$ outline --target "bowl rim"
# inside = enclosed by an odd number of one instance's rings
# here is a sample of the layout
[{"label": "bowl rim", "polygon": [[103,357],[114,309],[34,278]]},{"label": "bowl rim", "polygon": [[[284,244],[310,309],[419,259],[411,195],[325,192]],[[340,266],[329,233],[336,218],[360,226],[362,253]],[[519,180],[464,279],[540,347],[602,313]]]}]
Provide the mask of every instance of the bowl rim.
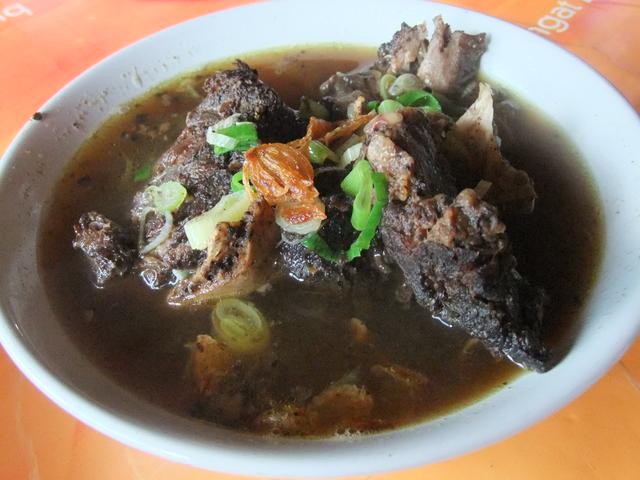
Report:
[{"label": "bowl rim", "polygon": [[[10,357],[33,384],[64,410],[93,428],[127,445],[180,463],[241,474],[265,474],[283,476],[327,476],[365,474],[417,466],[427,462],[444,460],[505,438],[553,413],[574,399],[596,381],[618,360],[640,331],[640,316],[618,335],[619,341],[597,368],[578,376],[581,380],[568,391],[549,392],[546,403],[533,406],[526,419],[515,419],[475,436],[470,436],[445,452],[442,448],[432,455],[392,455],[382,461],[367,463],[373,449],[411,430],[428,427],[424,424],[347,440],[350,448],[344,448],[343,439],[302,440],[272,439],[264,442],[252,436],[231,434],[229,443],[210,446],[192,438],[175,435],[168,439],[163,432],[95,404],[76,391],[60,381],[51,369],[41,363],[36,353],[31,350],[13,324],[0,311],[0,341]],[[42,110],[48,110],[60,99],[70,94],[87,79],[99,73],[113,62],[117,62],[124,53],[143,48],[169,34],[196,22],[206,21],[232,11],[242,11],[247,14],[277,5],[296,5],[295,0],[282,0],[277,2],[253,3],[219,11],[179,23],[148,36],[113,53],[72,80],[43,105]],[[636,129],[640,132],[640,118],[637,111],[629,104],[620,91],[596,70],[574,54],[564,49],[549,39],[536,35],[525,28],[486,14],[447,4],[414,0],[403,0],[403,3],[433,5],[446,15],[447,11],[472,12],[474,16],[485,17],[485,22],[493,23],[497,22],[510,29],[524,30],[534,42],[545,41],[547,47],[572,62],[576,61],[605,83],[611,94],[619,98],[636,120]],[[7,149],[0,162],[0,177],[3,179],[32,127],[28,123],[20,131]],[[316,472],[310,469],[318,466],[325,454],[337,455],[341,460],[337,466],[330,462],[325,462],[324,469]],[[282,464],[293,460],[295,469]],[[366,0],[358,0],[352,3],[367,5]],[[195,457],[189,453],[196,450],[200,451]],[[208,455],[208,460],[203,460],[203,455]],[[640,300],[636,305],[640,312]],[[334,0],[326,3],[341,3]]]}]

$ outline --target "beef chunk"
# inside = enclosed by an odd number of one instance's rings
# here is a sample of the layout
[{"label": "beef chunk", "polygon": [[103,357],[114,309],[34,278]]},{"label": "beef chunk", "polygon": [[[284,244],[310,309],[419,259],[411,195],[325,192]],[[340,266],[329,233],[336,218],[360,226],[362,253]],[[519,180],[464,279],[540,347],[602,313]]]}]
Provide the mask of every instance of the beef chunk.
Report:
[{"label": "beef chunk", "polygon": [[435,317],[448,324],[461,327],[472,336],[479,338],[492,353],[505,356],[524,367],[537,371],[545,371],[548,353],[541,340],[541,326],[544,296],[542,291],[533,287],[518,273],[505,228],[498,218],[496,208],[478,199],[474,191],[467,188],[453,200],[444,194],[429,198],[411,197],[406,204],[394,203],[385,210],[381,229],[386,248],[403,271],[419,303],[431,309]]},{"label": "beef chunk", "polygon": [[378,50],[378,60],[375,67],[384,72],[391,73],[396,75],[404,73],[415,73],[426,51],[428,43],[426,38],[427,34],[427,29],[424,23],[417,25],[413,27],[409,27],[406,23],[402,23],[400,30],[396,32],[390,42],[382,44]]},{"label": "beef chunk", "polygon": [[74,226],[74,234],[73,247],[82,251],[90,261],[97,285],[101,286],[109,279],[115,276],[121,276],[128,272],[132,265],[135,257],[135,247],[131,238],[123,228],[103,215],[92,211],[83,214]]},{"label": "beef chunk", "polygon": [[378,70],[371,69],[369,70],[359,71],[347,73],[338,72],[333,75],[320,86],[320,91],[324,101],[331,107],[332,115],[336,118],[342,118],[346,117],[349,104],[356,102],[361,96],[365,102],[379,98],[379,88],[378,86],[381,74]]},{"label": "beef chunk", "polygon": [[404,108],[395,112],[388,112],[380,115],[370,122],[365,129],[366,137],[366,156],[376,170],[385,173],[389,184],[390,199],[403,201],[407,199],[412,191],[424,192],[451,193],[455,192],[455,183],[449,172],[449,168],[446,159],[439,156],[437,146],[440,142],[440,133],[447,122],[446,117],[439,115],[426,115],[421,110],[413,108]]},{"label": "beef chunk", "polygon": [[378,51],[378,59],[374,68],[382,72],[395,74],[410,73],[417,74],[434,93],[444,96],[457,103],[470,104],[477,94],[477,76],[481,57],[487,48],[486,34],[470,35],[460,31],[451,32],[450,27],[439,16],[434,19],[435,30],[430,41],[427,40],[427,25],[421,24],[411,27],[403,23],[390,42],[383,44]]},{"label": "beef chunk", "polygon": [[[305,135],[305,124],[294,110],[285,105],[277,93],[258,78],[257,72],[239,60],[235,69],[218,72],[205,82],[206,98],[187,116],[186,127],[174,143],[162,156],[156,165],[150,184],[157,185],[171,180],[178,181],[187,189],[189,195],[174,216],[174,226],[168,239],[141,260],[141,271],[149,273],[149,283],[155,287],[165,285],[172,269],[198,270],[193,279],[178,285],[169,297],[172,303],[199,301],[196,297],[203,294],[203,298],[216,298],[215,288],[242,283],[243,288],[256,284],[244,270],[249,268],[248,262],[259,262],[273,247],[273,217],[271,209],[261,208],[257,219],[251,216],[244,225],[260,234],[267,233],[264,240],[247,240],[245,232],[227,225],[218,227],[219,241],[226,237],[225,245],[215,256],[192,250],[183,231],[186,222],[210,209],[228,192],[231,176],[242,168],[244,157],[239,151],[216,155],[206,140],[206,129],[219,121],[232,115],[237,115],[239,120],[256,122],[259,139],[264,142],[283,142]],[[148,196],[142,191],[135,195],[132,211],[134,223],[144,222],[144,241],[149,242],[157,235],[164,223],[163,217],[145,213],[150,205]],[[219,266],[211,262],[218,257],[226,259]],[[253,246],[254,242],[266,251],[258,253]]]},{"label": "beef chunk", "polygon": [[210,242],[206,257],[193,276],[178,283],[169,295],[169,303],[177,305],[203,302],[233,295],[244,295],[256,289],[266,282],[271,271],[271,255],[277,241],[279,231],[274,221],[273,209],[263,201],[256,201],[242,221],[236,224],[222,223],[218,224]]},{"label": "beef chunk", "polygon": [[548,354],[540,339],[543,298],[542,291],[531,287],[518,273],[504,225],[500,222],[496,208],[478,198],[473,190],[465,190],[452,200],[456,187],[445,159],[437,152],[442,130],[437,122],[416,109],[403,109],[390,115],[384,114],[377,117],[366,128],[367,155],[374,169],[384,172],[388,179],[391,202],[385,209],[380,229],[386,252],[400,267],[418,302],[432,311],[433,315],[448,324],[458,326],[479,339],[495,354],[502,355],[533,370],[543,371]]},{"label": "beef chunk", "polygon": [[487,49],[486,34],[470,35],[460,31],[451,32],[450,27],[439,16],[434,19],[435,30],[430,42],[427,38],[427,29],[424,23],[411,27],[404,22],[390,41],[379,46],[377,62],[370,69],[346,73],[338,72],[322,84],[320,88],[324,101],[331,105],[333,114],[337,118],[345,116],[349,105],[361,97],[366,101],[380,99],[379,80],[384,73],[399,75],[406,73],[416,74],[428,88],[445,100],[457,104],[470,105],[476,95],[478,88],[477,76],[482,55]]},{"label": "beef chunk", "polygon": [[228,117],[234,114],[239,114],[247,120],[255,122],[257,126],[259,138],[265,143],[278,142],[284,142],[302,137],[305,133],[306,123],[297,116],[296,112],[285,104],[275,91],[260,80],[256,71],[238,59],[235,69],[222,71],[217,73],[205,81],[204,89],[207,95],[203,101],[187,119],[187,126],[210,126],[220,119]]},{"label": "beef chunk", "polygon": [[422,61],[418,67],[417,74],[433,92],[444,95],[453,100],[469,105],[476,95],[478,86],[477,77],[481,57],[487,49],[487,41],[486,34],[470,35],[461,31],[452,32],[449,26],[439,16],[434,19],[435,30]]}]

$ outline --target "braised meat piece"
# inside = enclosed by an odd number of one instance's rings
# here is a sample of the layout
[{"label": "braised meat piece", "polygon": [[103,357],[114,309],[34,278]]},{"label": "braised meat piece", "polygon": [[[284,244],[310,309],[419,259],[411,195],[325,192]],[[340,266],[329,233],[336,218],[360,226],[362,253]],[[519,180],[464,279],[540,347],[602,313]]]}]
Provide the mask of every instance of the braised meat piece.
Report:
[{"label": "braised meat piece", "polygon": [[210,242],[206,257],[193,276],[178,283],[171,292],[168,298],[169,303],[177,305],[206,302],[228,296],[240,296],[251,292],[265,283],[269,276],[273,251],[279,236],[279,230],[274,221],[273,209],[262,200],[254,202],[242,221],[236,224],[222,223],[218,224]]},{"label": "braised meat piece", "polygon": [[485,33],[470,35],[461,31],[452,32],[449,26],[439,16],[434,19],[435,29],[432,38],[416,73],[433,92],[444,95],[450,99],[468,105],[476,97],[478,86],[477,79],[481,57],[487,49],[487,38]]},{"label": "braised meat piece", "polygon": [[[178,304],[219,297],[242,285],[242,292],[264,280],[263,258],[269,255],[275,244],[275,227],[272,213],[267,212],[267,207],[261,208],[256,219],[250,214],[244,224],[252,232],[250,238],[245,236],[245,230],[221,225],[216,233],[220,251],[208,253],[191,249],[184,232],[186,222],[212,208],[229,190],[231,176],[242,168],[244,157],[239,151],[216,155],[206,140],[206,129],[221,120],[234,115],[238,121],[250,121],[256,124],[260,140],[264,142],[290,140],[303,136],[305,131],[305,122],[298,118],[296,111],[286,106],[277,93],[258,78],[257,72],[239,60],[235,69],[218,72],[205,82],[206,98],[187,116],[186,127],[175,142],[162,156],[156,165],[150,184],[157,185],[171,180],[178,181],[187,189],[189,195],[174,215],[174,225],[168,239],[141,260],[140,270],[156,283],[149,284],[157,288],[174,278],[170,272],[174,269],[197,272],[193,278],[177,285],[169,297],[169,302]],[[148,214],[149,199],[142,190],[135,196],[132,212],[134,224],[144,223],[143,238],[147,244],[164,226],[163,215]],[[236,247],[241,245],[244,253],[238,253]],[[257,266],[255,275],[249,271]],[[252,247],[255,242],[260,248]]]},{"label": "braised meat piece", "polygon": [[381,45],[378,50],[378,59],[375,67],[381,71],[398,75],[404,73],[415,73],[423,58],[428,46],[427,33],[427,28],[424,22],[412,27],[403,22],[400,29],[394,34],[391,41]]},{"label": "braised meat piece", "polygon": [[404,108],[395,112],[388,112],[380,115],[368,124],[365,130],[367,136],[366,156],[373,168],[385,174],[389,183],[389,195],[392,200],[405,201],[414,190],[422,194],[430,195],[434,192],[455,194],[455,182],[449,171],[447,160],[438,154],[438,146],[442,139],[440,134],[449,122],[444,115],[425,115],[419,109]]},{"label": "braised meat piece", "polygon": [[418,302],[432,311],[433,315],[448,324],[458,326],[483,341],[484,345],[495,354],[505,356],[533,370],[544,371],[548,354],[540,338],[544,294],[531,286],[518,273],[504,224],[499,220],[496,208],[478,198],[473,190],[465,190],[452,200],[456,187],[445,158],[438,154],[437,144],[441,142],[441,131],[436,120],[416,109],[403,109],[391,115],[383,114],[373,120],[366,128],[367,155],[374,169],[384,172],[388,179],[391,202],[385,209],[380,229],[386,252],[400,267]]},{"label": "braised meat piece", "polygon": [[237,60],[235,69],[222,71],[217,73],[205,81],[204,88],[207,95],[203,101],[187,119],[187,126],[205,125],[210,126],[215,118],[226,118],[234,114],[239,114],[247,120],[256,123],[259,137],[264,143],[283,142],[302,137],[305,133],[306,122],[297,116],[297,112],[286,105],[275,91],[259,79],[257,71],[252,69],[244,62]]},{"label": "braised meat piece", "polygon": [[383,72],[392,74],[411,73],[415,74],[435,93],[454,101],[469,105],[476,95],[478,83],[477,78],[481,57],[487,49],[487,38],[485,33],[471,35],[461,31],[452,31],[444,21],[438,16],[434,19],[435,29],[430,41],[427,40],[427,29],[425,23],[410,27],[403,23],[400,30],[395,33],[391,41],[382,45],[379,50],[376,67]]},{"label": "braised meat piece", "polygon": [[129,234],[120,226],[103,215],[92,211],[83,214],[74,226],[74,234],[73,247],[82,251],[89,260],[95,277],[95,283],[100,286],[114,276],[122,276],[130,270],[135,258],[135,247]]},{"label": "braised meat piece", "polygon": [[496,208],[478,199],[474,191],[467,188],[454,199],[441,194],[431,198],[411,197],[406,204],[394,203],[389,206],[383,217],[381,232],[387,251],[402,269],[419,303],[431,309],[435,317],[448,324],[461,327],[471,335],[480,339],[492,353],[505,356],[530,370],[545,371],[548,353],[542,342],[540,333],[543,310],[544,295],[541,290],[533,287],[518,273],[504,224],[499,221]]},{"label": "braised meat piece", "polygon": [[353,72],[348,73],[338,72],[321,84],[319,89],[325,103],[330,106],[333,117],[338,118],[343,118],[347,116],[348,109],[349,105],[355,102],[361,97],[363,102],[369,101],[379,98],[379,81],[381,77],[381,73],[373,69]]},{"label": "braised meat piece", "polygon": [[349,105],[359,97],[369,100],[380,99],[379,81],[383,74],[389,73],[397,76],[406,73],[416,74],[427,88],[440,97],[457,104],[468,105],[476,98],[478,90],[478,74],[481,58],[487,49],[488,42],[486,34],[471,35],[461,31],[452,31],[439,15],[434,19],[435,29],[430,42],[427,38],[427,28],[424,23],[411,27],[404,23],[388,42],[380,46],[376,63],[369,69],[345,73],[338,72],[321,85],[322,100],[331,105],[335,115],[344,115]]}]

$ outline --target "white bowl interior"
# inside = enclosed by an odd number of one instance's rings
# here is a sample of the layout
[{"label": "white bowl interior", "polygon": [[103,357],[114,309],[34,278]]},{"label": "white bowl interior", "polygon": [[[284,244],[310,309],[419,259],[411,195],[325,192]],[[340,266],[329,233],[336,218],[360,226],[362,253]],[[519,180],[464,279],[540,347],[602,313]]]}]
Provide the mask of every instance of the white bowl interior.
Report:
[{"label": "white bowl interior", "polygon": [[[640,198],[635,194],[640,181],[640,125],[636,113],[609,84],[581,61],[545,40],[500,20],[448,6],[420,1],[386,2],[384,12],[365,1],[340,2],[324,1],[322,9],[309,2],[285,1],[237,8],[197,19],[158,33],[108,58],[76,79],[43,107],[44,121],[27,123],[3,158],[0,197],[5,223],[0,248],[0,300],[2,311],[0,338],[5,348],[24,373],[54,401],[91,426],[127,444],[181,462],[229,472],[275,476],[323,476],[371,473],[436,461],[480,447],[515,432],[548,415],[582,392],[611,366],[635,337],[640,323]],[[83,141],[111,113],[152,86],[217,59],[271,47],[330,42],[376,45],[388,39],[402,21],[415,23],[439,14],[456,29],[490,33],[491,45],[481,64],[483,72],[541,107],[546,114],[565,129],[591,169],[603,199],[606,222],[606,244],[602,272],[584,314],[584,324],[569,355],[555,368],[545,375],[526,374],[500,392],[444,418],[399,430],[370,436],[307,441],[262,439],[235,433],[171,414],[144,402],[113,383],[85,359],[54,318],[37,271],[35,244],[41,209],[63,168]]]}]

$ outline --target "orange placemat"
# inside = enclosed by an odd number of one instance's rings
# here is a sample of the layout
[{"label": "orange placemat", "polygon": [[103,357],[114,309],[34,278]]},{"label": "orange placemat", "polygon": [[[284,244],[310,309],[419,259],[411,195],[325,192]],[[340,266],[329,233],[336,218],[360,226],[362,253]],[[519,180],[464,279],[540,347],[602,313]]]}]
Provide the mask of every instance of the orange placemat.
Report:
[{"label": "orange placemat", "polygon": [[[18,130],[41,104],[75,76],[109,54],[155,31],[199,15],[245,3],[251,0],[195,1],[165,0],[68,0],[0,0],[0,151],[4,150]],[[458,479],[625,479],[640,478],[640,343],[638,340],[619,363],[599,382],[580,398],[550,418],[508,440],[474,453],[444,463],[374,477],[379,480]],[[49,401],[24,378],[0,348],[0,479],[137,480],[199,479],[218,480],[238,478],[232,476],[207,472],[180,465],[131,449],[100,434],[71,417]],[[584,59],[611,80],[638,110],[640,100],[640,1],[558,0],[527,2],[512,0],[455,0],[446,2],[491,14],[518,24],[564,46]]]}]

